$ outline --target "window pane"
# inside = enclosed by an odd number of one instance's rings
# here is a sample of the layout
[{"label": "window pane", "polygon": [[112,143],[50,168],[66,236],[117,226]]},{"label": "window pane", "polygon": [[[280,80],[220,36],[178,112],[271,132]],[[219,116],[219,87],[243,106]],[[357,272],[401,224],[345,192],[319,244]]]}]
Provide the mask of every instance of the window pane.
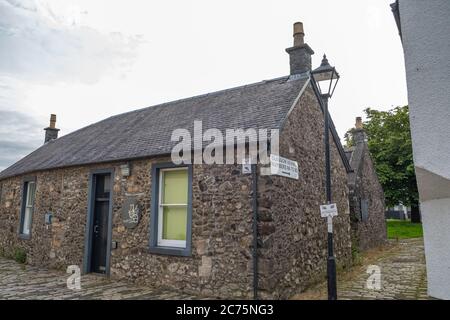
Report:
[{"label": "window pane", "polygon": [[28,206],[25,210],[25,213],[23,223],[23,228],[22,233],[28,235],[30,232],[31,214],[31,212],[32,208],[28,208]]},{"label": "window pane", "polygon": [[166,240],[186,240],[187,218],[187,207],[163,207],[163,225],[162,227],[163,231],[162,238]]},{"label": "window pane", "polygon": [[104,192],[106,193],[110,192],[111,188],[111,177],[109,174],[104,176]]},{"label": "window pane", "polygon": [[35,193],[35,186],[36,186],[34,182],[28,182],[27,189],[27,197],[26,206],[32,206],[34,205]]},{"label": "window pane", "polygon": [[101,198],[110,196],[107,194],[110,192],[111,186],[111,179],[110,174],[99,174],[95,176],[96,190],[97,197]]},{"label": "window pane", "polygon": [[163,171],[163,182],[164,180],[163,189],[163,204],[187,204],[188,192],[188,174],[187,170],[173,170],[169,171]]}]

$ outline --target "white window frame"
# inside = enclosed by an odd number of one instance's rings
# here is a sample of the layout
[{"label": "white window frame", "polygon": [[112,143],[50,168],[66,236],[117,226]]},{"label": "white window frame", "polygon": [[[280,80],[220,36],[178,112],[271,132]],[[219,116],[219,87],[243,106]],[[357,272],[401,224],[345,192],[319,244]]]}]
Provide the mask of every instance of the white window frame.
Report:
[{"label": "white window frame", "polygon": [[[26,193],[24,198],[23,201],[25,201],[24,206],[20,234],[27,236],[29,236],[31,232],[32,224],[32,217],[34,209],[35,198],[36,190],[36,182],[34,181],[27,181],[26,184]],[[32,198],[31,197],[30,193],[32,184],[33,186],[34,184],[33,200],[31,205],[28,201]],[[27,218],[27,210],[29,210],[28,213],[29,213]],[[26,230],[26,226],[27,224],[28,228]]]},{"label": "white window frame", "polygon": [[[163,178],[164,172],[171,171],[178,171],[185,170],[189,173],[187,167],[182,167],[180,168],[165,168],[159,170],[159,179],[158,202],[158,232],[157,245],[163,247],[187,248],[187,244],[186,240],[171,240],[162,238],[163,230],[163,217],[164,207],[170,206],[173,207],[186,207],[186,214],[188,214],[188,205],[189,199],[186,204],[162,204],[164,182]],[[186,237],[188,233],[186,229]],[[189,183],[189,177],[188,179],[188,185]]]}]

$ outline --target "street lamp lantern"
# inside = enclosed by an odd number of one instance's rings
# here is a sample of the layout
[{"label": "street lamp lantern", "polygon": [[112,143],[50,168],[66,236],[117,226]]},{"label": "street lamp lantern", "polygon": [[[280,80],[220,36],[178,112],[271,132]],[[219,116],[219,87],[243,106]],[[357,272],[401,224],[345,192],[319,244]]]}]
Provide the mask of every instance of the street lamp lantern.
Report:
[{"label": "street lamp lantern", "polygon": [[[328,110],[328,101],[332,96],[340,76],[336,69],[330,65],[325,54],[324,56],[321,65],[311,72],[312,79],[320,94],[321,106],[322,104],[324,115],[324,135],[325,157],[325,171],[326,179],[325,183],[326,189],[326,200],[328,205],[331,204],[332,199],[331,182],[331,172],[330,145],[329,136],[330,126],[329,124],[330,118]],[[327,218],[328,231],[327,240],[328,251],[327,264],[328,292],[328,300],[337,300],[336,262],[334,257],[333,238],[333,224],[332,217],[330,214]]]},{"label": "street lamp lantern", "polygon": [[328,61],[325,54],[324,55],[320,66],[311,72],[315,80],[320,91],[320,94],[329,98],[333,95],[335,88],[340,77],[338,72],[337,72],[335,67],[331,66]]}]

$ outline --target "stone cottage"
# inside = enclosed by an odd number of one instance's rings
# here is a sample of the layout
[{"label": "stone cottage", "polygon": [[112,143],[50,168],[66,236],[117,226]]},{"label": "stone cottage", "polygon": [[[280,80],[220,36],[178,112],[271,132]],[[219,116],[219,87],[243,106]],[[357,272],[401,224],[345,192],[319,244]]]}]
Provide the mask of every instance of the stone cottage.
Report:
[{"label": "stone cottage", "polygon": [[[84,273],[106,274],[113,279],[124,279],[211,297],[252,298],[255,290],[260,298],[287,298],[326,276],[327,224],[320,215],[319,206],[325,202],[324,117],[316,84],[310,78],[312,49],[305,43],[302,23],[295,23],[294,28],[294,46],[287,49],[290,59],[290,75],[279,78],[150,107],[111,117],[59,138],[54,116],[46,132],[46,144],[0,173],[0,245],[3,253],[10,256],[18,247],[26,251],[28,264],[65,269],[70,265],[79,265]],[[170,137],[175,129],[184,128],[192,132],[195,120],[201,120],[204,130],[215,128],[222,132],[229,128],[256,128],[279,129],[279,155],[297,162],[299,180],[276,175],[261,175],[262,164],[256,164],[256,174],[245,174],[242,164],[173,164],[170,154],[175,144]],[[332,167],[332,197],[338,208],[339,216],[334,218],[335,234],[334,245],[338,265],[345,268],[351,264],[351,227],[347,176],[351,168],[332,122],[330,136]]]},{"label": "stone cottage", "polygon": [[368,147],[366,134],[363,128],[361,117],[357,117],[355,127],[351,131],[354,145],[346,150],[347,157],[353,170],[349,174],[349,193],[353,244],[357,250],[363,250],[375,247],[381,245],[386,241],[387,233],[385,219],[385,210],[384,193],[375,170]]}]

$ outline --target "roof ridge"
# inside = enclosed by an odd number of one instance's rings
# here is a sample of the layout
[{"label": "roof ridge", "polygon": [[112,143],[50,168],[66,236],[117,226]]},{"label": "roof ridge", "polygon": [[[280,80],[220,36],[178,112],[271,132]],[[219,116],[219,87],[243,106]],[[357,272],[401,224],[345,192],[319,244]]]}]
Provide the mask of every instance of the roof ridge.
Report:
[{"label": "roof ridge", "polygon": [[[167,105],[184,101],[189,101],[193,99],[204,97],[212,95],[226,92],[244,88],[251,87],[270,82],[278,81],[284,79],[288,80],[290,76],[282,76],[275,78],[261,81],[229,88],[211,92],[210,93],[202,94],[197,95],[185,98],[178,99],[154,105],[132,110],[114,115],[108,117],[87,125],[71,132],[57,139],[53,140],[54,141],[63,139],[76,133],[80,131],[103,122],[112,119],[129,114],[140,112],[142,112],[151,108],[157,107],[161,107]],[[35,150],[36,151],[40,149],[45,146],[45,144]]]},{"label": "roof ridge", "polygon": [[182,98],[161,103],[129,111],[108,117],[103,120],[99,121],[99,122],[103,121],[124,115],[129,114],[136,112],[140,112],[152,108],[159,107],[167,105],[195,99],[231,91],[239,89],[251,87],[263,84],[270,82],[278,81],[284,79],[288,80],[290,76],[283,76],[275,78],[266,80],[264,80],[244,85],[237,86],[229,88],[202,94],[195,95],[190,97]]}]

